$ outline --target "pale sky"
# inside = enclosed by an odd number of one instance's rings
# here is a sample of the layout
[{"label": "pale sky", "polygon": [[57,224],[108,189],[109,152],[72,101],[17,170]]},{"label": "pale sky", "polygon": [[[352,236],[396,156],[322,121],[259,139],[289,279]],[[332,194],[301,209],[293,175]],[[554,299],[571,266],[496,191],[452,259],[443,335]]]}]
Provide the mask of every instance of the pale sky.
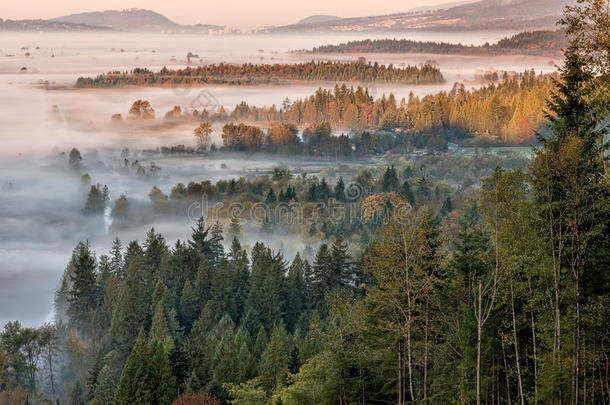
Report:
[{"label": "pale sky", "polygon": [[384,14],[407,11],[413,8],[454,2],[455,0],[285,0],[129,0],[108,0],[102,1],[80,0],[9,0],[0,2],[0,18],[11,19],[51,18],[73,13],[92,11],[101,11],[110,9],[145,8],[158,12],[178,23],[185,24],[204,23],[249,28],[270,25],[281,25],[294,23],[301,19],[314,14],[326,14],[349,17]]}]

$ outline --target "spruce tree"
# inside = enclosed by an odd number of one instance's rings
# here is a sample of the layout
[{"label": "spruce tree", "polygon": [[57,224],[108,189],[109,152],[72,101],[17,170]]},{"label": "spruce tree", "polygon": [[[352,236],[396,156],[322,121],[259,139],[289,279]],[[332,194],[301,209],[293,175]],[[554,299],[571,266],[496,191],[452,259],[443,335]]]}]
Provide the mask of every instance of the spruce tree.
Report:
[{"label": "spruce tree", "polygon": [[73,321],[80,326],[87,326],[90,321],[92,313],[98,305],[99,299],[99,287],[97,279],[96,265],[96,261],[88,242],[80,242],[77,248],[77,253],[72,273],[70,278],[72,286],[68,299],[69,306],[68,313]]},{"label": "spruce tree", "polygon": [[334,197],[337,201],[342,202],[346,202],[345,186],[342,176],[341,178],[340,176],[334,189]]},{"label": "spruce tree", "polygon": [[288,372],[289,346],[288,337],[283,322],[274,326],[271,337],[261,358],[260,367],[260,377],[263,387],[267,392],[271,392],[279,387],[283,386]]},{"label": "spruce tree", "polygon": [[322,180],[319,185],[318,188],[318,193],[319,201],[325,202],[330,198],[331,194],[330,188],[325,178],[322,178]]},{"label": "spruce tree", "polygon": [[176,339],[175,343],[170,351],[169,356],[170,365],[172,369],[172,374],[175,375],[178,394],[185,393],[187,381],[189,378],[189,357],[182,339]]},{"label": "spruce tree", "polygon": [[151,404],[156,405],[169,405],[176,396],[176,381],[174,377],[167,352],[162,342],[155,339],[149,343],[149,349],[150,357],[147,376],[147,383],[150,388],[151,396],[152,400]]},{"label": "spruce tree", "polygon": [[104,365],[99,374],[98,379],[95,390],[93,394],[93,400],[92,404],[99,405],[113,405],[114,399],[115,389],[115,385],[111,370],[108,365]]},{"label": "spruce tree", "polygon": [[266,196],[265,201],[266,204],[272,204],[276,202],[277,200],[277,199],[274,192],[272,188],[270,188]]},{"label": "spruce tree", "polygon": [[86,383],[87,392],[87,396],[88,400],[92,400],[96,389],[99,378],[99,375],[104,365],[103,362],[103,354],[102,350],[98,350],[95,358],[93,364],[89,370],[89,372]]},{"label": "spruce tree", "polygon": [[327,244],[322,244],[317,252],[313,267],[312,268],[310,284],[309,301],[311,308],[318,311],[323,318],[328,314],[329,309],[327,299],[331,286],[330,284],[333,270],[332,257]]},{"label": "spruce tree", "polygon": [[208,258],[212,260],[213,263],[218,264],[224,255],[224,249],[222,243],[223,239],[223,229],[221,223],[217,220],[213,226],[212,226],[210,234],[209,245],[210,254],[209,254]]},{"label": "spruce tree", "polygon": [[285,305],[284,318],[286,322],[288,330],[292,331],[298,321],[299,317],[305,308],[306,302],[304,274],[304,263],[299,253],[297,253],[293,260],[292,264],[289,268],[286,283],[286,287],[287,291]]},{"label": "spruce tree", "polygon": [[151,388],[148,382],[148,377],[151,355],[146,339],[144,331],[140,330],[137,340],[129,355],[122,372],[114,399],[114,405],[145,405],[152,404],[154,400],[152,396]]},{"label": "spruce tree", "polygon": [[257,333],[253,348],[252,353],[258,361],[262,356],[264,352],[268,342],[268,336],[266,332],[264,327],[261,325]]},{"label": "spruce tree", "polygon": [[166,348],[170,348],[173,347],[173,343],[171,335],[168,327],[164,309],[162,304],[163,303],[159,302],[155,309],[149,334],[149,339],[154,339],[164,343]]},{"label": "spruce tree", "polygon": [[225,332],[220,341],[214,355],[214,364],[213,379],[219,383],[236,383],[240,382],[239,369],[239,360],[237,356],[237,349],[235,346],[235,337],[233,330],[230,329]]},{"label": "spruce tree", "polygon": [[199,306],[198,303],[198,299],[190,281],[188,279],[185,283],[181,293],[179,315],[181,324],[185,326],[187,332],[189,331],[193,322],[197,319]]}]

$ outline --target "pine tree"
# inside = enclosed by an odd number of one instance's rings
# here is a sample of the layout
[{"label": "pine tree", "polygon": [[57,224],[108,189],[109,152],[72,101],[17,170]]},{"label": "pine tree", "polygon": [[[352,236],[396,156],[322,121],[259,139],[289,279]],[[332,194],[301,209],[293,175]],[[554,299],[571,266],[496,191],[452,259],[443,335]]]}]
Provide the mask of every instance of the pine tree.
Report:
[{"label": "pine tree", "polygon": [[72,286],[68,300],[69,305],[68,312],[74,322],[82,326],[88,325],[91,320],[92,313],[98,305],[99,297],[99,287],[97,282],[96,261],[94,256],[90,249],[89,242],[81,243],[77,247],[77,254],[73,269],[71,276],[71,282]]},{"label": "pine tree", "polygon": [[349,253],[347,244],[340,235],[333,243],[331,247],[331,256],[332,270],[328,282],[330,291],[339,290],[347,291],[353,287],[354,275],[354,266],[352,262],[352,259]]},{"label": "pine tree", "polygon": [[258,362],[262,356],[268,343],[268,337],[264,327],[261,325],[257,333],[252,352]]},{"label": "pine tree", "polygon": [[415,203],[415,195],[412,190],[410,184],[408,180],[405,180],[401,189],[401,195],[407,199],[409,203],[409,204],[414,205]]},{"label": "pine tree", "polygon": [[219,383],[236,383],[240,382],[239,369],[239,360],[237,356],[237,349],[235,346],[235,335],[232,329],[230,329],[225,332],[220,341],[214,355],[214,364],[213,379]]},{"label": "pine tree", "polygon": [[322,180],[319,185],[318,188],[318,193],[319,201],[325,202],[330,198],[331,194],[330,188],[325,178],[322,178]]},{"label": "pine tree", "polygon": [[111,260],[110,262],[112,271],[118,276],[121,280],[125,278],[125,268],[122,253],[122,244],[119,238],[117,236],[113,241],[112,246],[110,252],[110,256]]},{"label": "pine tree", "polygon": [[108,365],[104,365],[99,374],[98,379],[95,390],[93,394],[93,403],[97,405],[113,405],[114,401],[115,385],[111,370]]},{"label": "pine tree", "polygon": [[166,348],[173,348],[173,341],[168,327],[164,309],[162,304],[163,303],[159,302],[155,309],[151,327],[149,334],[149,339],[153,340],[157,340],[163,343]]},{"label": "pine tree", "polygon": [[287,294],[285,304],[286,306],[284,318],[286,322],[288,330],[293,330],[300,316],[305,308],[306,302],[304,272],[304,263],[299,253],[297,253],[293,260],[292,264],[289,268],[286,283]]},{"label": "pine tree", "polygon": [[203,387],[203,385],[198,375],[195,370],[193,370],[187,381],[186,390],[187,393],[193,393],[200,392]]},{"label": "pine tree", "polygon": [[283,322],[274,326],[270,340],[261,358],[260,369],[260,376],[263,387],[267,392],[271,392],[284,385],[288,371],[289,347],[288,337]]},{"label": "pine tree", "polygon": [[334,189],[334,197],[337,201],[342,202],[346,202],[345,186],[342,176],[341,178],[340,176]]},{"label": "pine tree", "polygon": [[119,293],[118,299],[111,323],[110,333],[116,353],[114,360],[120,367],[127,358],[137,338],[137,331],[144,326],[148,313],[147,297],[145,291],[142,287],[142,278],[140,266],[140,257],[136,256],[130,259],[130,264],[127,273],[127,277]]},{"label": "pine tree", "polygon": [[382,192],[398,191],[399,187],[399,182],[397,173],[395,168],[393,166],[387,167],[382,179]]},{"label": "pine tree", "polygon": [[197,319],[199,306],[198,303],[198,299],[190,281],[188,279],[184,285],[180,298],[180,303],[179,316],[181,321],[180,323],[185,326],[186,330],[189,331],[193,322]]},{"label": "pine tree", "polygon": [[187,385],[187,381],[189,378],[189,357],[182,339],[176,339],[175,343],[171,349],[169,355],[169,359],[172,370],[172,374],[175,376],[178,390],[178,394],[185,392]]},{"label": "pine tree", "polygon": [[115,395],[114,402],[115,405],[139,405],[152,404],[154,400],[150,386],[148,383],[148,377],[150,361],[152,354],[147,343],[144,331],[141,329],[136,342],[130,353],[123,369]]},{"label": "pine tree", "polygon": [[147,272],[154,273],[159,267],[164,256],[167,254],[168,250],[164,237],[158,233],[155,232],[154,228],[150,228],[152,229],[147,233],[145,242],[144,243],[144,252],[142,264]]},{"label": "pine tree", "polygon": [[169,405],[176,396],[176,381],[172,371],[167,352],[162,342],[154,340],[148,344],[151,357],[149,361],[147,379],[147,383],[150,388],[151,396],[153,405]]},{"label": "pine tree", "polygon": [[115,405],[132,404],[169,405],[176,393],[176,384],[167,354],[162,343],[156,340],[148,342],[142,329],[123,369],[114,400]]},{"label": "pine tree", "polygon": [[272,204],[276,202],[277,200],[277,199],[274,192],[272,188],[270,188],[265,199],[265,203],[268,204]]},{"label": "pine tree", "polygon": [[329,310],[328,296],[331,288],[331,279],[333,270],[332,257],[327,244],[322,244],[317,252],[312,271],[311,279],[309,281],[310,285],[309,302],[312,309],[317,310],[322,317],[324,317],[328,314]]},{"label": "pine tree", "polygon": [[313,182],[309,184],[309,186],[306,199],[308,202],[315,202],[319,201],[319,195],[317,183]]},{"label": "pine tree", "polygon": [[223,231],[221,223],[217,220],[213,226],[212,226],[210,235],[209,246],[210,253],[209,257],[213,263],[218,264],[224,255],[224,249],[222,243],[223,239]]},{"label": "pine tree", "polygon": [[102,350],[98,350],[97,354],[95,358],[92,366],[89,370],[89,372],[86,383],[87,393],[87,399],[92,400],[96,389],[99,378],[99,375],[104,365],[103,362],[103,354]]},{"label": "pine tree", "polygon": [[423,176],[418,180],[416,188],[416,192],[418,199],[422,204],[427,202],[430,200],[431,194],[430,186],[429,181],[425,176]]},{"label": "pine tree", "polygon": [[244,382],[254,377],[256,372],[256,361],[254,357],[251,353],[249,347],[252,347],[252,343],[248,332],[240,327],[234,337],[237,354],[238,364],[238,382]]}]

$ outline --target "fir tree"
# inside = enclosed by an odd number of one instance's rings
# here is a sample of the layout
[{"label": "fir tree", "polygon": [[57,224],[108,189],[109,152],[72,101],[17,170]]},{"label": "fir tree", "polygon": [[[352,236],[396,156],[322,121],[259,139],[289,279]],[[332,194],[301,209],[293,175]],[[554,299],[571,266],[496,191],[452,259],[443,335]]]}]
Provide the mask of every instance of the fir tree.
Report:
[{"label": "fir tree", "polygon": [[162,342],[154,340],[148,344],[151,357],[149,361],[147,377],[147,383],[150,388],[152,401],[151,404],[156,405],[169,405],[176,396],[176,381],[172,371],[167,352]]},{"label": "fir tree", "polygon": [[114,402],[115,405],[139,405],[152,404],[153,402],[151,387],[148,383],[148,377],[151,354],[147,343],[144,331],[140,330],[138,337],[134,346],[130,353],[123,369],[115,395]]},{"label": "fir tree", "polygon": [[274,192],[272,188],[270,188],[266,196],[265,201],[266,204],[272,204],[276,202],[277,200],[277,199]]},{"label": "fir tree", "polygon": [[399,182],[397,173],[395,168],[393,166],[387,167],[382,179],[382,192],[398,191],[399,187]]},{"label": "fir tree", "polygon": [[319,185],[318,188],[318,193],[319,201],[325,202],[326,201],[330,198],[331,194],[330,188],[325,178],[322,178],[322,180]]},{"label": "fir tree", "polygon": [[153,340],[157,340],[165,344],[165,348],[169,348],[173,347],[173,343],[172,339],[167,323],[165,312],[163,306],[160,301],[156,306],[154,312],[151,328],[149,334],[149,339]]},{"label": "fir tree", "polygon": [[346,202],[345,186],[342,176],[341,178],[340,176],[334,189],[334,197],[337,201],[342,202]]},{"label": "fir tree", "polygon": [[267,392],[271,392],[279,387],[283,387],[288,371],[289,345],[288,338],[283,322],[274,326],[270,340],[261,358],[260,369],[260,376],[262,384]]},{"label": "fir tree", "polygon": [[187,381],[189,378],[189,357],[182,339],[176,339],[175,343],[170,351],[169,356],[170,365],[172,369],[172,373],[175,377],[178,390],[178,394],[185,392],[187,385]]},{"label": "fir tree", "polygon": [[83,243],[81,242],[78,246],[71,279],[72,288],[71,288],[68,300],[69,305],[68,312],[74,322],[82,326],[86,325],[90,322],[90,318],[98,303],[99,299],[99,288],[97,280],[96,265],[96,261],[94,256],[90,249],[88,242]]},{"label": "fir tree", "polygon": [[99,374],[98,379],[95,390],[93,394],[93,399],[92,404],[99,405],[113,405],[114,401],[115,385],[111,370],[108,365],[104,365]]},{"label": "fir tree", "polygon": [[192,324],[196,319],[198,315],[198,299],[190,281],[188,279],[184,285],[180,298],[180,304],[179,315],[181,322],[181,324],[185,326],[186,330],[189,331]]}]

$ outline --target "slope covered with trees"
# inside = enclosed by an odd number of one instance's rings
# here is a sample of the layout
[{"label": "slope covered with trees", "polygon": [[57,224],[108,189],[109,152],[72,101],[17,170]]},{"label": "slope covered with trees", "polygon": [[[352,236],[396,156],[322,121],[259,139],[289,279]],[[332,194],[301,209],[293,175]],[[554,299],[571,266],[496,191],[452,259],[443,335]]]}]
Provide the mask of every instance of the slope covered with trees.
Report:
[{"label": "slope covered with trees", "polygon": [[351,41],[335,45],[326,45],[314,48],[307,53],[419,53],[442,54],[477,55],[484,56],[525,54],[534,55],[556,55],[561,54],[561,50],[567,46],[566,34],[565,30],[551,31],[540,31],[524,32],[502,39],[496,43],[479,46],[427,41],[416,41],[405,39],[384,39]]}]

